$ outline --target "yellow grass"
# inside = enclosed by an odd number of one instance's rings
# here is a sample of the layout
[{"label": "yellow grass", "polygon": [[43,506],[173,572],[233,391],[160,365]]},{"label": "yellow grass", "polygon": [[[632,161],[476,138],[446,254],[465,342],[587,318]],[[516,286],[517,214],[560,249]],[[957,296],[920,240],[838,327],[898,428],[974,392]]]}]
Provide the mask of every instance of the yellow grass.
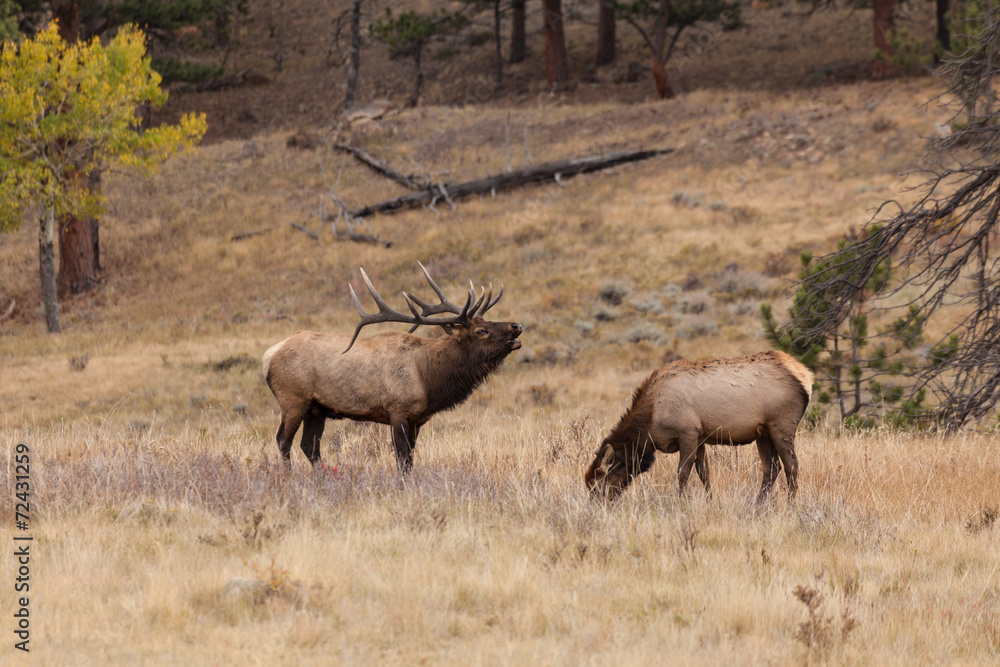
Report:
[{"label": "yellow grass", "polygon": [[[583,490],[582,471],[638,384],[672,350],[690,358],[760,351],[759,302],[770,301],[783,314],[782,284],[795,275],[800,250],[823,252],[885,197],[908,198],[899,178],[945,113],[920,105],[938,89],[923,80],[826,88],[781,96],[703,90],[667,102],[565,106],[547,98],[511,113],[512,136],[528,123],[533,162],[637,146],[674,146],[678,151],[664,158],[550,186],[446,205],[371,220],[372,232],[395,244],[391,249],[335,243],[327,227],[319,244],[288,227],[290,221],[315,228],[324,168],[339,197],[355,206],[398,194],[397,189],[328,149],[290,149],[282,132],[212,145],[170,163],[150,182],[109,176],[103,283],[94,294],[63,300],[64,335],[42,334],[32,225],[0,239],[0,308],[13,296],[20,308],[0,339],[0,446],[7,472],[0,535],[8,546],[14,508],[12,454],[20,441],[32,449],[32,652],[40,664],[232,663],[683,664],[993,664],[1000,651],[999,529],[990,522],[1000,499],[1000,453],[995,437],[972,434],[943,439],[904,433],[800,433],[800,499],[789,508],[780,483],[772,508],[754,510],[759,467],[753,449],[711,451],[715,496],[675,497],[676,457],[665,456],[611,509],[591,502]],[[277,467],[276,408],[257,365],[264,349],[299,328],[351,331],[356,321],[345,287],[363,265],[386,297],[422,287],[415,261],[427,261],[450,293],[468,281],[504,283],[506,295],[494,315],[525,324],[524,348],[464,406],[434,418],[421,433],[413,476],[400,479],[383,428],[329,422],[322,455],[339,473],[309,471],[297,447],[291,476]],[[430,108],[406,112],[355,133],[353,139],[403,169],[471,178],[503,169],[504,110]],[[239,576],[268,583],[250,595],[227,595],[226,583]],[[621,306],[608,306],[598,296],[608,280],[628,291]],[[13,581],[14,560],[0,557],[1,585]],[[811,617],[796,591],[822,595]],[[238,231],[267,231],[243,242],[229,240]],[[722,288],[731,263],[739,284]],[[84,370],[72,370],[69,360],[87,355]]]},{"label": "yellow grass", "polygon": [[[611,509],[588,500],[579,475],[606,424],[514,412],[500,413],[487,404],[446,415],[426,428],[413,477],[400,481],[381,429],[347,427],[338,454],[325,456],[342,476],[310,472],[300,461],[288,477],[277,470],[266,424],[237,422],[209,438],[194,426],[180,431],[76,425],[4,434],[4,452],[20,441],[33,443],[33,652],[43,663],[119,664],[180,659],[204,665],[246,658],[251,664],[348,662],[514,664],[663,664],[847,662],[854,664],[992,664],[1000,653],[1000,581],[998,531],[980,513],[1000,497],[1000,453],[995,439],[970,435],[944,439],[897,433],[837,437],[823,432],[800,435],[801,495],[792,508],[780,496],[768,510],[754,511],[757,459],[750,450],[713,449],[715,493],[709,501],[698,488],[686,501],[675,498],[675,457],[666,456]],[[232,577],[274,578],[273,587],[255,597],[229,597],[224,586]],[[793,591],[801,585],[823,595],[813,626]],[[0,570],[7,582],[15,576],[9,557]],[[13,510],[8,495],[0,505],[5,516]]]}]

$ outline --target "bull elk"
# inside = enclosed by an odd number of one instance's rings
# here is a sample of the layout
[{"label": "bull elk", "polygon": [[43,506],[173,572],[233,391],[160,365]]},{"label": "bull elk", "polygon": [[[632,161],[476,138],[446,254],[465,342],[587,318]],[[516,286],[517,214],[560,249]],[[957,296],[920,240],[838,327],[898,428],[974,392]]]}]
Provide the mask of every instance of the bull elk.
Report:
[{"label": "bull elk", "polygon": [[[496,295],[483,289],[477,300],[471,282],[465,304],[461,307],[449,301],[421,263],[421,270],[441,303],[430,304],[407,292],[402,292],[410,314],[394,311],[382,299],[362,268],[360,274],[379,311],[367,314],[351,285],[351,297],[361,317],[353,335],[299,331],[266,351],[263,357],[263,371],[268,385],[280,405],[281,419],[276,438],[283,461],[289,464],[293,439],[302,423],[301,449],[313,465],[320,461],[320,443],[326,419],[348,419],[389,425],[398,465],[406,473],[412,466],[413,452],[420,429],[434,414],[461,404],[497,369],[511,352],[520,348],[520,323],[487,321],[483,316],[501,300],[503,289]],[[358,340],[358,334],[367,324],[395,322],[413,325],[408,333],[386,332]],[[447,335],[433,339],[412,335],[420,325],[440,326]]]},{"label": "bull elk", "polygon": [[601,445],[584,479],[594,497],[617,498],[635,477],[651,467],[657,450],[667,453],[679,452],[678,485],[682,496],[693,466],[708,492],[710,484],[706,445],[743,445],[755,442],[764,471],[757,499],[758,505],[766,499],[780,470],[784,466],[790,501],[796,494],[798,465],[794,447],[795,432],[809,402],[814,375],[803,365],[783,352],[769,351],[741,357],[669,363],[653,373],[636,389],[631,406]]}]

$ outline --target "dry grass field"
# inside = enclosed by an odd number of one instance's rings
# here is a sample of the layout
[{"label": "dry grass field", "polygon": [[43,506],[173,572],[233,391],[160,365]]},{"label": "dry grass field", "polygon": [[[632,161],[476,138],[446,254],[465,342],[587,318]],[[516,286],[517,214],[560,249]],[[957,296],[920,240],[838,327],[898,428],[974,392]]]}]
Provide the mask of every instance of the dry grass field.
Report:
[{"label": "dry grass field", "polygon": [[[579,476],[601,429],[591,420],[476,406],[447,415],[426,429],[413,476],[401,481],[380,429],[348,427],[338,439],[339,453],[325,452],[337,469],[312,474],[299,464],[290,476],[278,470],[269,437],[271,422],[236,423],[210,436],[196,425],[176,431],[81,424],[3,434],[5,451],[21,440],[34,444],[35,533],[33,650],[44,664],[232,663],[263,664],[582,664],[994,664],[1000,651],[997,529],[981,511],[1000,495],[1000,453],[995,439],[977,436],[940,439],[889,433],[858,437],[808,433],[800,436],[801,494],[794,508],[779,499],[770,510],[754,511],[757,459],[750,451],[712,451],[716,490],[709,501],[699,489],[684,501],[675,498],[675,457],[664,459],[610,510],[588,500]],[[247,591],[226,589],[235,576],[263,582]],[[12,579],[8,558],[1,573]]]},{"label": "dry grass field", "polygon": [[[801,250],[824,252],[886,199],[905,201],[924,141],[950,114],[931,103],[941,82],[920,78],[767,90],[696,89],[673,101],[532,97],[510,107],[490,102],[411,109],[365,125],[334,129],[322,117],[299,128],[319,141],[314,149],[289,144],[295,126],[216,141],[171,161],[149,182],[114,173],[106,178],[102,284],[92,294],[63,299],[64,334],[44,334],[33,225],[0,238],[0,308],[16,298],[15,319],[0,325],[0,451],[5,473],[0,505],[0,539],[7,554],[14,534],[14,456],[18,442],[31,448],[31,652],[37,664],[887,664],[996,664],[1000,657],[1000,443],[994,433],[968,433],[946,438],[906,432],[799,432],[800,498],[789,506],[782,476],[770,507],[753,507],[760,473],[755,448],[712,448],[713,498],[696,485],[686,499],[676,497],[676,456],[664,456],[611,508],[589,500],[581,478],[600,440],[627,406],[634,386],[671,355],[695,358],[765,350],[758,314],[763,301],[783,314]],[[329,422],[322,447],[326,467],[313,472],[296,446],[290,474],[277,465],[277,407],[260,374],[263,350],[299,329],[351,331],[357,320],[346,289],[362,265],[393,306],[403,288],[425,295],[418,260],[457,298],[468,280],[506,288],[491,317],[522,322],[524,347],[463,406],[433,418],[421,433],[412,476],[400,478],[384,427]],[[350,139],[402,170],[456,181],[503,171],[508,117],[513,167],[523,164],[525,127],[532,162],[639,147],[673,147],[676,152],[650,161],[544,186],[370,219],[370,231],[392,247],[340,243],[316,216],[324,192],[357,206],[400,194],[396,187],[329,148],[332,139]],[[13,657],[12,597],[3,595],[1,663]],[[0,586],[9,591],[18,565],[0,557]],[[292,222],[320,231],[319,242],[289,226]]]}]

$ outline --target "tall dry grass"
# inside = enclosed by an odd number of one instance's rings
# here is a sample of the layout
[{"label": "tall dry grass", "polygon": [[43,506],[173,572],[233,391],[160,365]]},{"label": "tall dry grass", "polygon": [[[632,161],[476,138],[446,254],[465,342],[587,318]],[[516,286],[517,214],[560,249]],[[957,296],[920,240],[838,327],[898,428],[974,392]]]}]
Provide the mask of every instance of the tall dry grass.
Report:
[{"label": "tall dry grass", "polygon": [[[330,434],[338,452],[326,452],[327,470],[310,471],[298,453],[291,474],[279,467],[267,424],[234,423],[227,434],[76,424],[37,431],[7,431],[0,447],[7,457],[20,440],[33,444],[33,653],[48,664],[123,664],[139,662],[357,663],[568,664],[717,664],[721,663],[994,664],[1000,654],[1000,526],[993,524],[1000,495],[1000,447],[992,436],[941,438],[895,432],[837,436],[826,432],[800,434],[801,488],[798,503],[788,506],[781,494],[763,511],[752,505],[760,470],[750,449],[713,448],[714,497],[707,499],[699,487],[685,500],[675,496],[676,456],[665,456],[612,508],[590,501],[580,475],[606,425],[578,417],[506,414],[477,406],[442,418],[425,429],[412,476],[400,478],[382,428],[349,425]],[[232,594],[225,585],[236,576],[265,582],[251,594]],[[13,493],[7,477],[0,514],[11,515]],[[12,559],[2,559],[0,577],[12,579]]]}]

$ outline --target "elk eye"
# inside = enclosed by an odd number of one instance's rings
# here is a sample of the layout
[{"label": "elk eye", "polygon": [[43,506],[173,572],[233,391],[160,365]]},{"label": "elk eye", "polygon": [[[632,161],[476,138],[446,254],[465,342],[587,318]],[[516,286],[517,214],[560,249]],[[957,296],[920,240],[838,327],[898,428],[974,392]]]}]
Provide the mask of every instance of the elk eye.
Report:
[{"label": "elk eye", "polygon": [[476,330],[476,334],[481,337],[487,337],[489,332],[485,329],[481,328]]}]

